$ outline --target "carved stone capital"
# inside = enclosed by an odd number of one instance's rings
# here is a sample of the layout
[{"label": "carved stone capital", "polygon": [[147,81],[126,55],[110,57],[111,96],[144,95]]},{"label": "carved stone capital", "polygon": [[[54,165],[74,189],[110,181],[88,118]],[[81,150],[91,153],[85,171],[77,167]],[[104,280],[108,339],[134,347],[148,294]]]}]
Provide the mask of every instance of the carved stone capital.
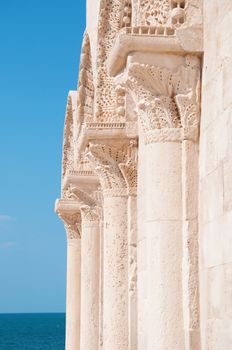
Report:
[{"label": "carved stone capital", "polygon": [[186,139],[191,139],[196,140],[198,136],[200,101],[200,63],[198,58],[194,56],[186,56],[185,60],[185,64],[179,66],[172,70],[163,67],[159,67],[146,64],[132,63],[129,66],[126,84],[137,106],[136,110],[143,130],[145,134],[145,143],[168,141],[180,141]]},{"label": "carved stone capital", "polygon": [[74,187],[70,186],[68,190],[69,192],[69,197],[74,199],[79,203],[82,220],[82,224],[86,223],[87,222],[97,222],[100,220],[101,216],[101,204],[97,197],[98,193],[94,192],[93,191],[90,195],[88,192],[82,190],[78,187]]},{"label": "carved stone capital", "polygon": [[127,151],[109,145],[103,144],[98,144],[90,145],[88,153],[86,155],[92,164],[93,169],[98,176],[104,193],[106,195],[110,194],[115,195],[117,194],[122,195],[126,192],[127,189],[137,187],[137,143],[136,146],[132,140],[127,148]]},{"label": "carved stone capital", "polygon": [[66,228],[67,238],[70,239],[80,239],[81,237],[81,215],[79,206],[77,202],[72,200],[62,200],[62,199],[56,201],[55,210],[60,219],[64,222],[65,230]]}]

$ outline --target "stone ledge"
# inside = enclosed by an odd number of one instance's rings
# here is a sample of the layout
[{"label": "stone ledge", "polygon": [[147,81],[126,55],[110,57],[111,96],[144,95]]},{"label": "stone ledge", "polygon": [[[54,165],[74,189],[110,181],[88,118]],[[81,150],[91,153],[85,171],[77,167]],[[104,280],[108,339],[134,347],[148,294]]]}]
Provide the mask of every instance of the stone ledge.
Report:
[{"label": "stone ledge", "polygon": [[108,59],[108,71],[111,76],[116,76],[126,66],[127,56],[132,52],[141,52],[148,53],[146,52],[155,53],[174,53],[183,55],[189,53],[202,55],[203,50],[202,31],[201,27],[197,28],[194,27],[182,28],[168,34],[167,28],[162,34],[158,34],[154,29],[154,34],[150,34],[149,28],[145,31],[144,27],[139,28],[137,34],[135,30],[137,28],[127,28],[119,33],[113,47]]}]

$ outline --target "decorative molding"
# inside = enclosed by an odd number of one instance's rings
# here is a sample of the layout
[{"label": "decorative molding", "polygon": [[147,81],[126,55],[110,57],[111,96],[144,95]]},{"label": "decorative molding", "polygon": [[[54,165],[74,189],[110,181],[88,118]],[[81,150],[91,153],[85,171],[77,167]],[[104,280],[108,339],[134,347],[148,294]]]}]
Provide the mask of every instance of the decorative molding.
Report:
[{"label": "decorative molding", "polygon": [[185,21],[186,15],[185,11],[186,5],[186,0],[139,0],[137,14],[138,12],[137,24],[144,26],[168,26],[179,27],[183,25]]},{"label": "decorative molding", "polygon": [[153,25],[163,25],[167,23],[170,15],[170,1],[168,0],[139,0],[138,5],[139,10],[138,11],[138,19],[137,19],[141,26],[142,25],[146,26]]},{"label": "decorative molding", "polygon": [[74,168],[74,146],[73,137],[74,139],[73,132],[73,107],[71,95],[69,94],[68,96],[66,110],[65,120],[63,141],[63,145],[62,166],[62,178],[64,178],[65,174],[69,171],[73,170]]},{"label": "decorative molding", "polygon": [[62,168],[62,180],[67,173],[75,170],[76,168],[78,139],[81,132],[83,122],[92,120],[93,116],[94,98],[94,91],[93,78],[92,65],[89,36],[85,31],[83,41],[80,62],[79,76],[78,87],[78,91],[69,92],[67,104],[64,131],[63,155]]},{"label": "decorative molding", "polygon": [[84,34],[81,54],[79,71],[78,90],[78,102],[79,120],[80,124],[88,120],[92,120],[93,116],[94,100],[94,91],[93,76],[92,63],[90,43],[89,37],[86,31]]},{"label": "decorative molding", "polygon": [[138,26],[128,27],[121,29],[118,35],[127,34],[129,34],[133,36],[147,36],[158,37],[162,36],[166,37],[169,36],[173,36],[177,33],[176,32],[175,28],[163,26],[159,25],[161,26]]},{"label": "decorative molding", "polygon": [[127,188],[114,188],[110,189],[104,189],[103,192],[103,196],[104,198],[113,197],[126,197],[128,196],[128,192]]},{"label": "decorative molding", "polygon": [[117,107],[117,94],[113,78],[109,75],[107,67],[107,59],[114,43],[114,40],[121,28],[131,26],[131,0],[126,0],[122,1],[118,0],[102,0],[100,6],[98,41],[97,64],[97,77],[96,82],[97,88],[96,92],[95,115],[96,122],[124,122],[125,120],[124,114],[122,114],[122,110]]}]

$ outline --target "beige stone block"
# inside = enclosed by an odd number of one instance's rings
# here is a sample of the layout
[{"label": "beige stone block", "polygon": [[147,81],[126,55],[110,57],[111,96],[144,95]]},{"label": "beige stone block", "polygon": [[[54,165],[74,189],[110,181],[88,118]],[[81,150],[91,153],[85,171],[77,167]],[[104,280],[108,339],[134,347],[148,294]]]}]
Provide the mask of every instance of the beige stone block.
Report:
[{"label": "beige stone block", "polygon": [[146,270],[147,264],[146,246],[146,242],[147,242],[146,238],[138,242],[137,247],[137,258],[138,270],[139,272],[142,271]]},{"label": "beige stone block", "polygon": [[231,304],[232,296],[232,263],[228,264],[225,264],[213,267],[208,269],[207,284],[207,290],[208,312],[208,316],[207,314],[208,319],[232,319],[232,302]]},{"label": "beige stone block", "polygon": [[217,24],[218,18],[218,5],[216,1],[206,0],[204,3],[204,13],[208,15],[204,17],[204,54],[203,77],[203,85],[211,80],[218,68],[219,64],[218,60],[218,56],[217,43],[215,39],[215,31],[212,31],[212,22],[216,28]]},{"label": "beige stone block", "polygon": [[217,219],[202,226],[200,232],[200,237],[201,259],[201,265],[203,268],[207,267],[211,267],[232,262],[232,229],[232,214],[231,212]]},{"label": "beige stone block", "polygon": [[206,331],[206,335],[205,344],[203,344],[203,349],[222,350],[227,350],[231,349],[232,339],[232,321],[230,320],[221,320],[217,319],[215,320],[210,320],[207,322]]},{"label": "beige stone block", "polygon": [[217,0],[214,2],[218,3],[216,4],[217,10],[217,14],[218,22],[221,22],[225,17],[232,9],[232,1],[230,0]]},{"label": "beige stone block", "polygon": [[223,263],[222,244],[221,223],[220,219],[218,219],[204,225],[201,229],[200,232],[200,248],[202,252],[201,259],[201,265],[203,268],[207,268],[222,264]]},{"label": "beige stone block", "polygon": [[138,288],[138,293],[142,301],[143,300],[147,298],[147,271],[141,271],[139,272],[138,273],[138,282],[137,280]]},{"label": "beige stone block", "polygon": [[231,39],[232,33],[232,28],[231,24],[232,18],[232,11],[225,13],[225,15],[223,19],[217,27],[216,30],[216,36],[218,53],[220,58],[224,59],[228,57],[232,58],[232,43]]},{"label": "beige stone block", "polygon": [[209,222],[214,220],[222,216],[223,210],[223,176],[222,165],[202,179],[200,181],[199,197],[200,203],[200,220],[201,224]]},{"label": "beige stone block", "polygon": [[223,264],[232,262],[232,212],[230,211],[222,217],[221,232],[222,246]]},{"label": "beige stone block", "polygon": [[224,209],[226,212],[232,210],[232,156],[230,159],[226,160],[223,164],[223,201]]},{"label": "beige stone block", "polygon": [[[231,53],[231,58],[227,58],[223,63],[223,108],[225,109],[232,105],[232,55]],[[232,15],[231,17],[231,22],[232,20]],[[232,31],[231,34],[232,36]]]},{"label": "beige stone block", "polygon": [[[223,77],[222,70],[215,71],[212,65],[212,61],[214,58],[215,53],[213,52],[209,58],[210,62],[208,66],[206,60],[204,63],[203,81],[202,102],[201,125],[201,138],[202,136],[202,129],[204,133],[204,130],[215,120],[216,120],[223,108],[222,105],[223,104],[222,99],[223,87],[222,85],[223,81]],[[212,66],[213,74],[207,72]]]},{"label": "beige stone block", "polygon": [[200,176],[201,178],[205,176],[215,170],[228,155],[229,139],[228,117],[229,115],[227,111],[217,116],[217,119],[212,122],[208,128],[201,133],[200,146]]}]

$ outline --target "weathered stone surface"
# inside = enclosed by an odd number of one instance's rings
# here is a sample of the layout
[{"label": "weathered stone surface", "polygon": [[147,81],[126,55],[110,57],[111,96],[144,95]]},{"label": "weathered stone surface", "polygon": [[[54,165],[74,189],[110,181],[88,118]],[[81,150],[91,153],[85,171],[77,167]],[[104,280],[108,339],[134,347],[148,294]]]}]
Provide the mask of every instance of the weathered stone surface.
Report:
[{"label": "weathered stone surface", "polygon": [[84,35],[77,91],[70,91],[68,98],[64,131],[61,199],[56,203],[56,211],[64,223],[68,238],[66,350],[230,350],[232,346],[232,180],[232,4],[231,0],[87,0],[87,28]]}]

